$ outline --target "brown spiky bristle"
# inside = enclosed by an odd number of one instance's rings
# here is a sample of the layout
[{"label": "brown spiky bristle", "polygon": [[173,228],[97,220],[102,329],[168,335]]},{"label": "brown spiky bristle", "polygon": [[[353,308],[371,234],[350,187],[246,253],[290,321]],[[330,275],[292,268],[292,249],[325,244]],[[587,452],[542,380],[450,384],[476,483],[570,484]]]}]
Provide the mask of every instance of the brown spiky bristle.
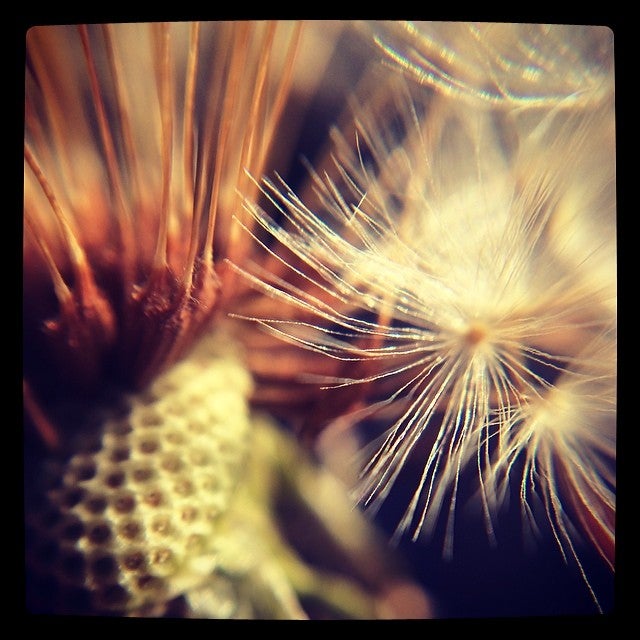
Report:
[{"label": "brown spiky bristle", "polygon": [[111,384],[140,389],[188,350],[236,291],[227,281],[224,258],[242,259],[249,240],[233,226],[232,216],[242,216],[240,198],[251,194],[253,186],[245,172],[261,174],[288,94],[301,23],[259,22],[95,25],[74,27],[35,27],[27,35],[25,163],[24,319],[25,373],[35,397],[93,392]]}]

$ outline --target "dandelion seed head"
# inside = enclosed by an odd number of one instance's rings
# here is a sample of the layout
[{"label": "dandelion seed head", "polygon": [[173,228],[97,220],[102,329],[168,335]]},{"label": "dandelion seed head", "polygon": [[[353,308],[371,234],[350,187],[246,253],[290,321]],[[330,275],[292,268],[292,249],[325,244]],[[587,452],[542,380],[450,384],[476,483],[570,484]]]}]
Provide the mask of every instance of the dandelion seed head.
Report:
[{"label": "dandelion seed head", "polygon": [[[615,272],[604,267],[615,253],[613,175],[610,95],[567,111],[564,97],[542,96],[530,118],[516,96],[505,89],[493,110],[477,109],[447,91],[429,93],[401,80],[375,77],[386,93],[367,86],[352,106],[353,120],[334,132],[332,157],[311,172],[307,199],[297,196],[285,183],[263,182],[263,190],[283,222],[278,226],[266,209],[248,202],[247,209],[276,242],[270,246],[284,276],[239,269],[258,288],[289,307],[290,315],[250,317],[289,343],[336,361],[332,374],[324,376],[326,388],[359,389],[352,410],[327,418],[327,429],[342,430],[351,423],[365,443],[358,459],[361,471],[353,497],[375,515],[401,483],[409,462],[420,456],[420,469],[395,535],[433,536],[442,522],[444,555],[453,554],[455,511],[475,494],[480,502],[488,536],[495,542],[498,513],[512,483],[517,483],[516,450],[528,461],[523,488],[524,513],[529,489],[545,477],[546,519],[562,551],[582,569],[572,538],[576,529],[594,530],[586,518],[564,519],[561,505],[583,503],[587,510],[611,510],[612,474],[593,471],[608,466],[616,455],[603,437],[594,456],[590,447],[599,437],[590,424],[595,408],[567,382],[582,346],[611,327],[615,305]],[[600,239],[581,237],[580,224],[586,216],[592,229],[607,229]],[[608,516],[595,518],[605,538],[611,535]],[[286,273],[295,273],[302,285],[292,287]],[[537,73],[526,71],[524,82],[536,82]]]},{"label": "dandelion seed head", "polygon": [[[260,174],[268,161],[286,165],[306,102],[313,93],[342,26],[339,22],[312,25],[297,66],[304,25],[300,22],[224,21],[209,23],[147,23],[34,27],[26,36],[24,247],[25,321],[25,426],[25,486],[27,607],[35,613],[174,617],[307,619],[310,613],[363,618],[398,614],[398,604],[374,582],[397,578],[388,556],[377,549],[372,528],[355,513],[339,486],[319,492],[330,480],[273,420],[254,412],[249,399],[255,387],[238,343],[242,340],[224,316],[247,290],[227,266],[227,258],[244,263],[252,247],[240,228],[253,232],[254,222],[242,211],[242,199],[260,191],[250,174]],[[314,553],[314,566],[305,563],[282,532],[300,513],[326,525],[303,541]],[[354,567],[316,571],[346,539]],[[408,610],[424,613],[425,603],[414,599]],[[294,518],[277,508],[284,501],[293,506]],[[268,252],[252,256],[259,263]]]},{"label": "dandelion seed head", "polygon": [[[576,358],[568,364],[554,384],[536,396],[528,399],[512,415],[506,444],[495,459],[491,469],[493,486],[497,490],[489,499],[499,506],[506,496],[506,484],[519,481],[521,508],[525,522],[534,527],[539,520],[536,504],[542,504],[543,518],[547,520],[562,556],[577,566],[587,586],[591,590],[581,559],[581,553],[587,543],[593,546],[613,571],[614,565],[615,532],[614,528],[615,498],[616,417],[615,344],[613,334],[610,330],[589,339]],[[594,602],[598,604],[597,594],[591,591]]]}]

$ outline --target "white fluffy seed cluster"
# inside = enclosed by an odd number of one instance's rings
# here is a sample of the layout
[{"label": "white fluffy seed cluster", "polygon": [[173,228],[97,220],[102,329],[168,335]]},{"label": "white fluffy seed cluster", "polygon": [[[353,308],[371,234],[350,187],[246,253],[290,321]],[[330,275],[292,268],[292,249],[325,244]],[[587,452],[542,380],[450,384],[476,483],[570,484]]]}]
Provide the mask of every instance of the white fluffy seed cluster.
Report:
[{"label": "white fluffy seed cluster", "polygon": [[33,541],[28,555],[31,567],[41,584],[35,586],[51,610],[72,611],[79,610],[123,612],[143,611],[156,607],[197,586],[209,576],[216,566],[215,534],[234,494],[248,449],[250,425],[247,397],[251,383],[248,374],[231,353],[220,353],[220,338],[217,342],[202,345],[190,358],[171,369],[141,394],[128,398],[129,411],[104,421],[100,444],[87,453],[77,453],[63,467],[47,497],[45,508],[29,514],[28,525]]}]

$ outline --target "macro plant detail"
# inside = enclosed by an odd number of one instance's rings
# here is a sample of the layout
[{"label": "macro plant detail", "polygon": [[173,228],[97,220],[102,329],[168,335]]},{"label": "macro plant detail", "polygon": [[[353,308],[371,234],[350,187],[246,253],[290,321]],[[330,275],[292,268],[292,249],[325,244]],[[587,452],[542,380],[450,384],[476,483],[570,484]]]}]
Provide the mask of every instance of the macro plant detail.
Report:
[{"label": "macro plant detail", "polygon": [[[35,27],[27,34],[25,122],[24,262],[25,462],[28,607],[38,613],[225,618],[372,618],[438,616],[426,592],[406,571],[396,546],[409,539],[417,550],[438,547],[446,561],[454,557],[471,508],[496,551],[513,533],[504,514],[519,512],[518,536],[546,539],[577,575],[594,611],[608,609],[612,594],[599,594],[589,560],[595,553],[611,576],[615,569],[616,418],[616,262],[615,135],[612,32],[587,26],[404,22],[244,21]],[[298,174],[298,153],[306,154],[303,177]],[[444,611],[455,612],[455,595]]]},{"label": "macro plant detail", "polygon": [[[143,385],[154,372],[176,360],[216,312],[223,287],[218,262],[242,250],[242,240],[234,240],[229,222],[239,190],[244,192],[244,169],[261,170],[287,92],[296,40],[296,25],[258,24],[222,24],[202,30],[197,23],[174,25],[99,25],[33,30],[28,33],[25,124],[25,170],[26,286],[47,281],[39,272],[48,269],[61,317],[47,321],[47,348],[53,352],[59,340],[65,367],[86,386],[108,367],[130,378],[133,385]],[[36,291],[26,297],[27,304],[49,305],[29,311],[28,317],[42,318],[53,313],[56,302]],[[274,78],[273,51],[287,57]],[[135,67],[121,57],[132,46],[138,55]],[[219,54],[208,58],[200,53],[220,40]],[[245,119],[231,118],[233,110],[243,114]],[[247,82],[238,83],[240,68]]]},{"label": "macro plant detail", "polygon": [[[593,545],[610,569],[614,568],[616,347],[615,182],[612,52],[608,29],[559,27],[426,24],[423,29],[442,38],[436,42],[411,25],[393,23],[390,30],[410,33],[401,52],[384,43],[386,25],[376,25],[378,41],[404,77],[390,80],[375,74],[353,106],[350,133],[336,128],[330,158],[311,174],[307,198],[297,196],[280,176],[260,183],[271,206],[245,205],[265,231],[274,238],[280,270],[237,268],[254,285],[295,312],[276,316],[246,316],[289,343],[336,361],[335,374],[320,382],[328,389],[354,389],[352,406],[322,426],[338,440],[348,427],[357,428],[362,444],[355,498],[374,513],[391,495],[408,462],[419,456],[422,468],[395,535],[431,536],[444,519],[443,552],[452,556],[457,505],[473,498],[480,503],[488,537],[499,544],[498,513],[511,500],[520,501],[524,524],[536,533],[545,521],[563,557],[576,566],[597,608],[601,607],[579,555],[586,544]],[[523,77],[501,55],[516,40],[538,73]],[[452,65],[449,71],[436,70],[434,50]],[[568,76],[561,72],[583,52],[582,65]],[[577,40],[574,48],[564,43],[568,33]],[[458,48],[455,56],[441,42]]]},{"label": "macro plant detail", "polygon": [[[309,610],[339,618],[395,617],[395,606],[379,588],[377,574],[397,576],[391,563],[374,564],[364,571],[359,558],[350,558],[356,568],[320,571],[322,552],[316,553],[313,564],[304,562],[295,546],[283,536],[277,512],[282,499],[297,508],[298,518],[322,521],[313,538],[335,546],[355,545],[365,557],[374,552],[375,542],[365,523],[352,516],[351,505],[335,480],[318,468],[268,416],[251,412],[247,399],[252,382],[229,334],[219,327],[186,358],[155,379],[143,393],[121,396],[104,408],[76,434],[71,458],[49,458],[43,472],[46,494],[35,493],[28,505],[26,527],[29,605],[33,612],[72,615],[113,615],[231,619],[307,619]],[[398,575],[395,579],[412,593],[411,586]],[[350,523],[348,533],[342,529],[345,519]],[[331,496],[331,512],[325,513]]]},{"label": "macro plant detail", "polygon": [[[27,608],[31,613],[228,618],[395,617],[399,609],[389,580],[415,595],[408,612],[425,612],[424,598],[382,549],[375,533],[311,459],[268,416],[255,413],[250,403],[253,384],[242,355],[241,332],[229,328],[225,317],[243,288],[224,261],[240,261],[251,246],[231,218],[240,215],[242,198],[257,191],[246,171],[261,173],[278,139],[277,154],[286,154],[288,142],[276,127],[292,93],[304,94],[310,83],[294,73],[303,23],[254,22],[119,24],[35,27],[27,33],[25,124],[24,261],[25,483]],[[293,523],[313,523],[315,550],[305,541],[291,542]],[[313,68],[321,68],[326,54],[315,48]],[[332,553],[344,559],[341,565],[331,562]]]},{"label": "macro plant detail", "polygon": [[478,107],[502,109],[547,109],[553,106],[563,109],[591,108],[600,103],[611,101],[614,89],[613,63],[610,31],[606,28],[586,25],[441,22],[405,22],[374,23],[371,29],[376,42],[394,64],[419,84],[432,87],[445,94]]}]

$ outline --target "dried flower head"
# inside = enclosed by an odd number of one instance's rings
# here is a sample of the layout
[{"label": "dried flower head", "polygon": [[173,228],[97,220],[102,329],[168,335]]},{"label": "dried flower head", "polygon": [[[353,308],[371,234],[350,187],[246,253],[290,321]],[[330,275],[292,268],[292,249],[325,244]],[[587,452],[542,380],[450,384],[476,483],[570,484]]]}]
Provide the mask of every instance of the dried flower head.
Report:
[{"label": "dried flower head", "polygon": [[[363,617],[398,616],[394,588],[410,593],[408,616],[428,613],[422,591],[403,579],[379,547],[373,532],[339,496],[341,491],[268,416],[255,414],[249,400],[253,387],[236,333],[224,317],[244,289],[225,260],[242,264],[253,244],[231,218],[242,218],[241,201],[260,192],[248,173],[261,173],[269,159],[286,157],[293,144],[295,110],[317,80],[340,25],[323,22],[321,39],[313,28],[303,46],[301,22],[247,22],[129,24],[34,27],[27,35],[24,222],[24,392],[27,421],[25,491],[28,607],[34,612],[153,616],[306,618],[310,616]],[[289,535],[300,522],[315,529],[301,545]],[[334,553],[344,560],[340,566],[325,561]],[[288,127],[277,128],[288,108]]]},{"label": "dried flower head", "polygon": [[[599,38],[598,56],[583,58],[595,67],[575,82],[587,82],[588,103],[567,109],[577,88],[552,84],[564,76],[555,66],[533,86],[521,73],[510,74],[497,43],[516,43],[542,62],[569,63],[556,57],[561,36],[554,30],[534,30],[535,40],[523,39],[520,26],[486,27],[501,37],[482,39],[483,30],[472,26],[471,54],[455,64],[474,62],[472,81],[465,74],[429,76],[436,93],[385,75],[374,77],[373,89],[355,104],[352,132],[336,130],[331,161],[311,173],[309,197],[301,198],[279,177],[260,182],[271,208],[247,201],[246,207],[274,242],[252,233],[271,252],[278,269],[236,267],[252,284],[283,305],[280,314],[249,316],[272,334],[336,364],[324,381],[326,387],[352,390],[350,406],[334,403],[328,428],[338,430],[357,423],[373,431],[363,452],[357,500],[376,511],[390,494],[409,460],[420,454],[422,471],[396,533],[431,533],[445,518],[444,552],[452,553],[456,506],[476,493],[482,506],[487,531],[493,539],[496,510],[512,481],[519,483],[523,510],[531,516],[530,496],[538,495],[559,546],[580,568],[578,530],[613,564],[615,469],[614,393],[610,385],[601,407],[591,395],[599,384],[611,385],[615,377],[615,169],[610,40]],[[429,49],[420,63],[433,69],[446,58],[444,49]],[[460,102],[460,86],[470,98],[487,98],[491,110]],[[441,37],[467,30],[467,26],[428,26]],[[535,119],[520,117],[531,103],[537,107]],[[495,81],[488,94],[479,89]],[[580,44],[582,34],[568,30]]]},{"label": "dried flower head", "polygon": [[[165,366],[176,360],[202,331],[219,306],[224,276],[218,267],[223,258],[243,253],[243,239],[235,239],[229,220],[236,210],[239,194],[248,188],[244,168],[262,169],[291,83],[293,57],[300,24],[249,23],[103,25],[32,28],[28,34],[26,92],[25,165],[25,284],[29,338],[27,356],[28,375],[36,379],[46,350],[55,368],[69,380],[87,387],[109,370],[132,385],[142,385]],[[122,56],[135,50],[135,65]],[[39,331],[44,320],[46,333]]]}]

